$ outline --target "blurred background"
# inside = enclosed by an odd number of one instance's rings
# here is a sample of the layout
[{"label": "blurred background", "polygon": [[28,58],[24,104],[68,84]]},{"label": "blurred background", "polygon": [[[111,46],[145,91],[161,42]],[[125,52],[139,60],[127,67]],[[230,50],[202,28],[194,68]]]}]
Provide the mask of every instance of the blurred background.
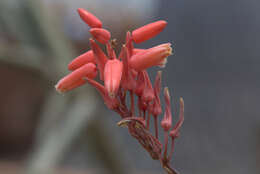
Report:
[{"label": "blurred background", "polygon": [[[147,48],[165,42],[172,42],[174,47],[174,55],[169,57],[167,66],[163,70],[163,86],[168,86],[176,103],[171,105],[178,107],[178,97],[183,96],[185,103],[185,122],[181,131],[181,135],[176,144],[176,149],[172,163],[181,173],[191,173],[196,174],[207,173],[218,174],[227,173],[231,174],[260,173],[260,79],[260,55],[259,51],[260,39],[260,2],[255,0],[195,0],[167,0],[163,1],[155,0],[54,0],[0,0],[0,77],[1,81],[0,90],[0,173],[11,174],[26,173],[105,174],[143,174],[164,173],[157,161],[153,161],[137,142],[129,135],[127,130],[116,126],[119,116],[105,107],[99,96],[91,86],[87,85],[68,93],[61,95],[54,90],[54,85],[60,78],[68,73],[67,65],[73,58],[89,49],[88,41],[89,37],[88,26],[81,21],[76,11],[79,7],[84,8],[92,12],[102,20],[105,28],[110,29],[113,38],[117,38],[119,44],[124,41],[125,32],[156,20],[163,19],[168,21],[168,25],[164,31],[153,39],[136,47]],[[150,73],[154,75],[158,68],[154,68]]]}]

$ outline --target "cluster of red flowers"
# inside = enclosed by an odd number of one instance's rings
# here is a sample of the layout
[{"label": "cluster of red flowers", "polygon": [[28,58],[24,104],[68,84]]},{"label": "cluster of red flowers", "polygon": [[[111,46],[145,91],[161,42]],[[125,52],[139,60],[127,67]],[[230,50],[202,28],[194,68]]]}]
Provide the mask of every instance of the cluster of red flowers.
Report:
[{"label": "cluster of red flowers", "polygon": [[[60,92],[66,92],[75,88],[81,86],[87,82],[96,88],[99,92],[108,108],[115,111],[120,115],[122,119],[118,124],[120,126],[127,126],[131,135],[138,140],[141,145],[148,151],[152,158],[160,161],[163,167],[169,174],[173,174],[178,173],[169,165],[174,149],[174,141],[179,135],[179,130],[184,120],[184,103],[182,98],[180,98],[180,103],[179,120],[172,129],[172,118],[169,92],[167,86],[164,90],[164,96],[166,105],[164,115],[161,122],[161,126],[164,131],[164,147],[160,142],[158,138],[158,117],[162,112],[160,99],[161,77],[161,71],[158,71],[153,88],[146,69],[153,66],[157,66],[164,67],[168,56],[172,54],[172,49],[170,43],[161,44],[157,46],[147,49],[140,49],[134,48],[134,43],[140,43],[152,38],[161,32],[168,23],[162,20],[148,24],[135,30],[131,33],[127,31],[125,44],[122,47],[118,58],[114,50],[114,40],[111,40],[111,36],[110,32],[102,27],[102,23],[99,19],[89,12],[83,9],[78,9],[78,13],[83,21],[88,24],[91,29],[89,31],[94,39],[90,39],[91,50],[77,57],[67,66],[72,72],[59,81],[56,86],[56,90]],[[154,119],[155,135],[149,132],[150,119],[151,115]],[[106,46],[106,55],[95,41]],[[104,82],[104,86],[93,79],[99,74],[100,80]],[[167,153],[169,136],[171,139],[170,153]],[[127,92],[129,92],[130,102],[129,108],[126,101],[127,96]],[[138,115],[135,112],[135,107],[137,107]],[[137,106],[135,104],[135,97],[137,101]]]}]

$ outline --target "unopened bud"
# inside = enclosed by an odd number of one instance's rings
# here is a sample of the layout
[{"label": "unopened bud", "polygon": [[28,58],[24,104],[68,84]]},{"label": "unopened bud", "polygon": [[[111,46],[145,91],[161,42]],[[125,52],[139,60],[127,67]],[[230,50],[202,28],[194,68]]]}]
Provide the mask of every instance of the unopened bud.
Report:
[{"label": "unopened bud", "polygon": [[83,8],[78,8],[78,12],[82,20],[90,26],[90,27],[95,28],[102,28],[102,22],[95,16],[91,13],[86,10],[82,9]]},{"label": "unopened bud", "polygon": [[91,79],[96,77],[97,73],[97,71],[96,67],[93,63],[89,63],[77,69],[66,76],[59,81],[55,87],[57,91],[61,92],[65,92],[81,85],[84,84],[82,81],[83,78],[86,77],[91,78]]},{"label": "unopened bud", "polygon": [[164,130],[165,132],[169,131],[170,127],[171,129],[172,123],[172,117],[171,110],[170,97],[169,92],[167,86],[164,90],[165,104],[166,104],[165,113],[163,118],[161,122],[161,126]]},{"label": "unopened bud", "polygon": [[111,36],[110,32],[108,30],[101,28],[93,28],[89,30],[89,31],[94,38],[99,42],[103,44],[105,44],[110,40]]},{"label": "unopened bud", "polygon": [[143,82],[145,85],[142,93],[142,97],[141,97],[143,102],[147,103],[151,102],[154,98],[155,97],[154,94],[154,90],[151,83],[148,73],[145,70],[144,73],[144,82]]},{"label": "unopened bud", "polygon": [[72,71],[88,63],[93,63],[95,64],[96,62],[94,57],[93,52],[94,51],[90,50],[85,53],[77,57],[69,63],[68,68],[68,69]]},{"label": "unopened bud", "polygon": [[114,60],[108,60],[105,66],[104,73],[104,81],[105,87],[107,90],[110,97],[115,97],[116,94],[120,85],[123,69],[123,63],[117,59],[112,59]]},{"label": "unopened bud", "polygon": [[167,24],[167,22],[163,20],[159,20],[161,21],[154,22],[146,25],[137,29],[132,32],[132,37],[135,43],[140,43],[145,41],[155,36],[161,32],[165,27]]}]

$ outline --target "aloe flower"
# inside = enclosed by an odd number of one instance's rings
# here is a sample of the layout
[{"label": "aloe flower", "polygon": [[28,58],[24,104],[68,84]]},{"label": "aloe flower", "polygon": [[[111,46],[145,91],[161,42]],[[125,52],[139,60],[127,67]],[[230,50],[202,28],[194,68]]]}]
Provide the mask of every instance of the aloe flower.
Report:
[{"label": "aloe flower", "polygon": [[172,53],[171,43],[167,43],[166,44],[162,44],[152,48],[146,50],[133,55],[129,63],[132,68],[138,71],[146,70],[148,68],[154,66],[159,66],[164,67],[167,62],[167,57],[171,55]]},{"label": "aloe flower", "polygon": [[83,66],[77,69],[66,76],[59,81],[55,87],[57,91],[62,92],[66,92],[70,90],[80,86],[83,84],[84,84],[84,78],[86,77],[91,78],[91,79],[96,77],[97,73],[96,65],[92,63],[88,63]]},{"label": "aloe flower", "polygon": [[140,43],[145,41],[157,35],[158,34],[166,27],[167,23],[166,21],[160,20],[161,21],[154,22],[146,25],[137,29],[132,32],[133,39],[135,43]]},{"label": "aloe flower", "polygon": [[[180,100],[180,109],[178,122],[173,127],[170,97],[168,88],[164,88],[165,107],[165,111],[160,123],[157,122],[163,112],[160,99],[160,95],[162,76],[162,72],[158,71],[155,80],[154,85],[152,85],[147,69],[154,66],[165,67],[168,56],[172,55],[171,43],[160,44],[149,49],[134,48],[135,44],[141,43],[154,37],[160,33],[166,26],[167,22],[162,20],[151,23],[137,29],[132,32],[127,32],[125,43],[121,46],[121,50],[117,57],[114,49],[115,45],[110,33],[107,29],[102,28],[102,22],[95,16],[91,13],[85,10],[80,8],[78,12],[82,20],[91,27],[89,31],[93,38],[89,39],[91,48],[92,49],[77,57],[69,63],[68,68],[72,72],[60,80],[55,87],[58,92],[66,92],[76,88],[85,84],[89,84],[96,88],[102,97],[106,106],[110,109],[118,113],[122,120],[118,122],[118,126],[126,126],[131,136],[135,138],[150,155],[152,159],[159,160],[162,166],[168,174],[177,174],[177,171],[170,166],[170,162],[174,149],[174,143],[180,134],[180,129],[184,120],[184,102],[182,98]],[[164,143],[160,142],[159,137],[158,124],[164,130]],[[151,115],[154,121],[154,126],[155,130],[154,135],[150,130]],[[127,105],[127,93],[129,93],[130,99],[130,106]],[[106,49],[106,54],[101,48],[98,44],[103,44]],[[171,142],[171,146],[168,153],[168,149],[169,137]],[[98,72],[100,83],[95,80]]]},{"label": "aloe flower", "polygon": [[108,60],[105,66],[104,71],[104,83],[110,97],[115,97],[119,88],[121,80],[123,70],[123,66],[122,62],[117,59],[112,59],[114,60]]},{"label": "aloe flower", "polygon": [[81,55],[77,57],[68,64],[68,69],[72,71],[77,69],[82,66],[88,63],[92,63],[96,64],[96,63],[93,52],[94,51],[90,50]]}]

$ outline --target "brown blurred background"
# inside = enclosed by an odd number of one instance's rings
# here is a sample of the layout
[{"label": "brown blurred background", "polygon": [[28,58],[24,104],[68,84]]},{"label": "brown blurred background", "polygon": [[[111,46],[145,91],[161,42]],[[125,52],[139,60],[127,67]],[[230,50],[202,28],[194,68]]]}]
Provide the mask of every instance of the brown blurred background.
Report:
[{"label": "brown blurred background", "polygon": [[[93,173],[109,173],[114,174],[137,173],[163,173],[158,162],[152,160],[136,141],[128,134],[127,130],[117,127],[116,122],[120,120],[117,115],[106,108],[95,91],[88,85],[63,95],[58,94],[54,91],[54,86],[58,79],[68,73],[67,65],[73,58],[89,49],[88,40],[88,26],[81,21],[77,14],[76,9],[80,7],[91,11],[103,21],[105,27],[112,31],[112,37],[117,39],[119,44],[123,43],[125,32],[159,19],[164,19],[168,21],[168,26],[160,35],[148,42],[137,46],[141,48],[147,48],[163,42],[173,42],[175,55],[170,57],[167,65],[163,72],[163,85],[170,88],[177,102],[178,97],[183,96],[185,101],[185,123],[176,145],[173,164],[181,173],[191,173],[195,174],[208,173],[216,174],[221,173],[237,174],[252,173],[259,173],[260,153],[260,121],[259,110],[260,82],[259,78],[260,72],[259,64],[260,26],[260,2],[252,0],[209,1],[199,0],[195,1],[189,0],[170,1],[148,0],[55,0],[0,0],[0,79],[2,79],[0,87],[0,173],[66,173],[70,174]],[[154,68],[150,73],[154,75],[158,68]]]}]

